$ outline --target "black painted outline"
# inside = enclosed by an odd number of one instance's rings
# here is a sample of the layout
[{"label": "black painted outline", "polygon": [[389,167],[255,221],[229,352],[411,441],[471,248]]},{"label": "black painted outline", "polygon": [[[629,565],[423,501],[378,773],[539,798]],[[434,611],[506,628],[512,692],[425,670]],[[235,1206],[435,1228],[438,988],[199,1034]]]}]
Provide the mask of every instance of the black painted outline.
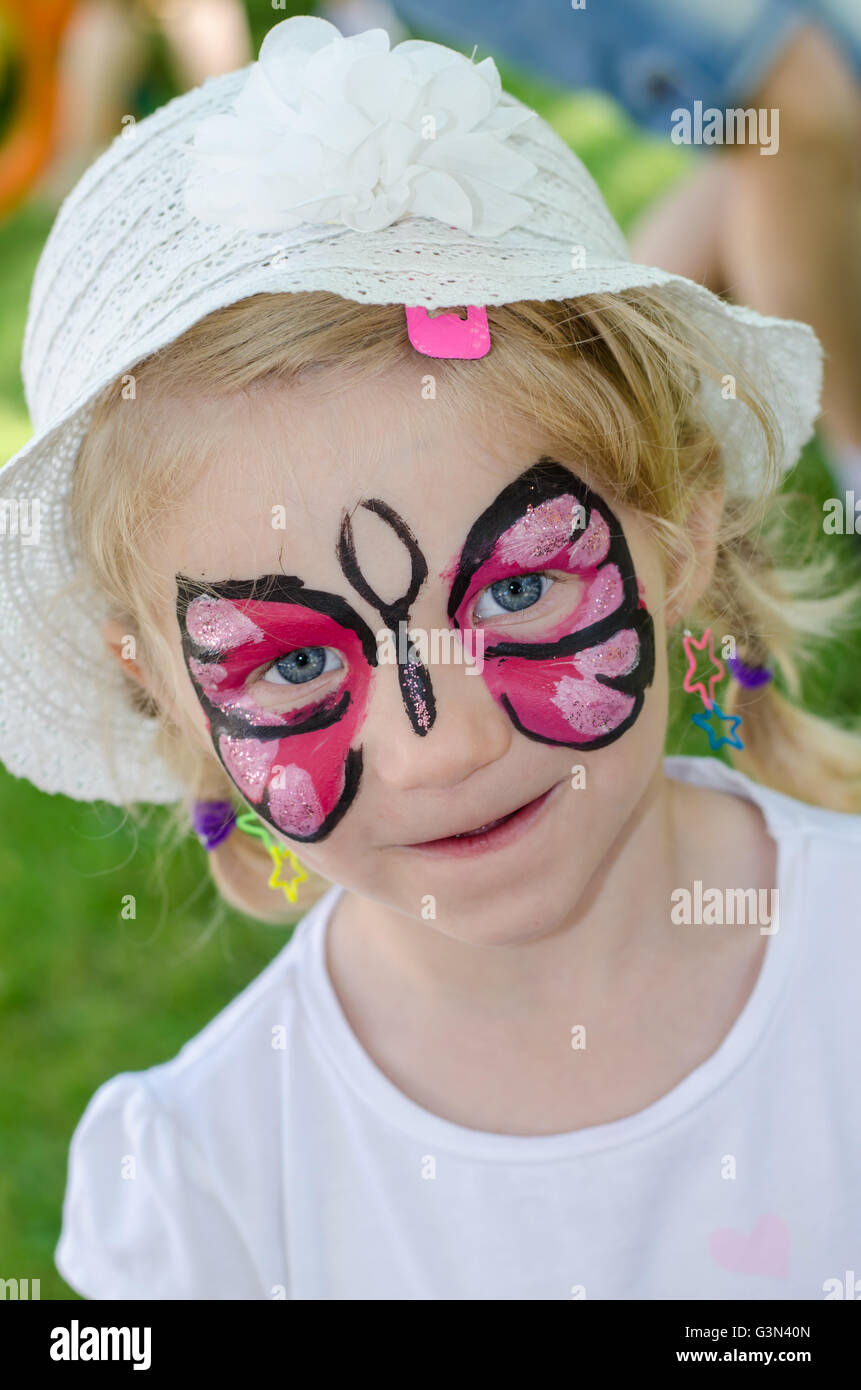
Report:
[{"label": "black painted outline", "polygon": [[[394,635],[398,654],[401,650],[398,642],[399,622],[409,623],[409,611],[429,573],[427,563],[415,537],[401,517],[385,502],[375,498],[363,500],[360,505],[378,516],[388,524],[406,547],[410,558],[411,578],[406,594],[391,603],[383,601],[370,586],[362,574],[358,564],[350,512],[344,510],[336,551],[339,564],[348,582],[380,615],[385,625]],[[398,680],[404,706],[414,732],[424,737],[436,721],[436,705],[430,675],[423,663],[416,660],[401,661],[398,655]],[[420,721],[420,707],[423,702],[428,714],[427,728]]]},{"label": "black painted outline", "polygon": [[[176,574],[177,594],[176,611],[186,668],[190,658],[214,664],[226,655],[198,645],[191,637],[185,625],[186,610],[192,600],[203,595],[231,600],[269,601],[300,605],[322,613],[357,635],[369,667],[377,666],[377,644],[372,630],[343,598],[324,591],[308,590],[297,576],[271,575],[252,580],[230,580],[213,583],[198,581]],[[317,702],[308,716],[290,725],[251,725],[238,712],[225,713],[207,697],[189,669],[198,699],[210,721],[210,739],[217,757],[233,785],[240,791],[221,754],[218,741],[222,733],[232,738],[278,739],[331,727],[342,719],[351,702],[350,692],[336,693]],[[344,786],[338,801],[316,831],[308,836],[290,835],[277,825],[270,814],[268,789],[264,789],[264,798],[258,806],[243,797],[247,805],[279,834],[299,843],[317,842],[328,836],[351,805],[359,789],[363,764],[362,749],[348,749],[344,764]]]},{"label": "black painted outline", "polygon": [[[586,526],[576,528],[581,534],[590,526],[593,510],[609,524],[610,544],[606,557],[597,568],[599,573],[607,565],[616,564],[623,584],[623,601],[613,612],[555,642],[528,643],[505,641],[485,648],[484,657],[515,657],[534,660],[563,658],[595,646],[625,630],[636,630],[640,643],[639,660],[632,672],[614,678],[595,672],[594,680],[606,687],[634,697],[635,703],[629,715],[613,730],[587,742],[550,739],[524,727],[504,692],[500,700],[516,729],[534,741],[588,751],[605,746],[623,734],[638,717],[644,702],[646,688],[653,682],[655,667],[654,620],[641,604],[633,561],[621,524],[613,511],[574,472],[545,455],[500,492],[473,524],[463,546],[450,593],[447,611],[452,626],[460,630],[456,615],[477,570],[489,559],[501,535],[524,516],[530,503],[534,507],[559,496],[573,493],[585,512]],[[577,542],[572,524],[571,543]]]}]

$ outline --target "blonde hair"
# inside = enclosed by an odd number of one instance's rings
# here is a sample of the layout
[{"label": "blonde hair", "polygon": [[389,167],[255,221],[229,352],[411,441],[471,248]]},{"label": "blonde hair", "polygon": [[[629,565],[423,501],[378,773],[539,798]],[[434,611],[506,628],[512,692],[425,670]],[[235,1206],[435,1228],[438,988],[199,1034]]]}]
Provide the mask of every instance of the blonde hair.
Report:
[{"label": "blonde hair", "polygon": [[[437,390],[450,400],[496,408],[540,426],[565,457],[588,459],[590,472],[617,500],[637,509],[659,546],[668,578],[668,601],[681,594],[698,550],[689,520],[696,500],[723,484],[720,443],[707,427],[696,402],[700,377],[721,381],[728,368],[735,374],[738,405],[756,420],[768,485],[756,499],[725,498],[719,522],[714,572],[701,601],[669,633],[679,639],[684,621],[734,635],[744,660],[773,665],[790,698],[771,683],[752,691],[732,682],[721,707],[744,717],[744,750],[730,753],[737,766],[762,783],[804,801],[843,811],[861,811],[861,737],[799,708],[802,669],[820,644],[858,620],[859,586],[845,586],[835,556],[814,555],[817,522],[804,529],[791,515],[791,498],[774,491],[779,430],[760,395],[736,365],[714,360],[713,348],[673,299],[643,288],[564,301],[524,302],[487,308],[493,350],[480,361],[434,361]],[[339,382],[384,374],[412,359],[420,378],[430,368],[409,345],[402,305],[361,305],[326,292],[260,294],[219,309],[134,368],[135,399],[209,397],[302,380],[312,368],[336,369]],[[87,566],[162,692],[172,689],[170,652],[154,618],[159,598],[142,555],[145,541],[205,468],[207,443],[198,430],[149,434],[118,380],[100,395],[76,465],[71,501],[72,519]],[[268,855],[261,843],[235,831],[208,858],[217,885],[227,901],[263,921],[292,921],[319,894],[322,881],[313,874],[292,913],[282,896],[266,889]],[[212,750],[171,721],[129,676],[129,696],[138,711],[160,715],[159,750],[193,799],[236,800],[235,789]],[[188,808],[179,805],[171,829],[187,834]],[[793,544],[791,568],[782,560],[789,525]]]}]

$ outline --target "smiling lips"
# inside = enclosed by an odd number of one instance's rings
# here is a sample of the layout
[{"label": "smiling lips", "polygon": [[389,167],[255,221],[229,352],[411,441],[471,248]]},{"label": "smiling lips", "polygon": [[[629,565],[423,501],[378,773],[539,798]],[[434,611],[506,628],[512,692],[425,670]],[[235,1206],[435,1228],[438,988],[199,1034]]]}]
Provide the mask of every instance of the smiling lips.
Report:
[{"label": "smiling lips", "polygon": [[536,798],[504,816],[473,829],[455,833],[446,837],[405,845],[399,848],[426,854],[461,856],[481,853],[508,846],[529,828],[541,812],[554,788],[550,788]]},{"label": "smiling lips", "polygon": [[485,832],[508,820],[510,816],[517,813],[513,812],[469,831],[457,832],[453,838],[460,838]]},{"label": "smiling lips", "polygon": [[492,829],[508,820],[523,807],[519,807],[513,811],[474,828],[459,832],[455,832],[450,835],[441,837],[434,837],[429,840],[415,843],[421,844],[434,843],[444,839],[460,838],[475,835]]}]

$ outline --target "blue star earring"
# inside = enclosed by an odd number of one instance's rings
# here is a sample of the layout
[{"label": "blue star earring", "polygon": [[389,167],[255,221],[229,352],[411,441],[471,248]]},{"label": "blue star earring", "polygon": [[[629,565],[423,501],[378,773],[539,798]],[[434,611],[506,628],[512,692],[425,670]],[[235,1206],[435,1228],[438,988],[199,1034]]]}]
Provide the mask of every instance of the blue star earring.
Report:
[{"label": "blue star earring", "polygon": [[[691,715],[691,722],[706,731],[708,735],[710,747],[713,751],[719,749],[724,743],[742,750],[744,746],[740,738],[736,736],[735,731],[742,723],[741,716],[726,716],[717,702],[713,702],[711,709],[707,711],[701,711]],[[716,733],[711,721],[716,715],[720,725],[727,724],[731,727],[729,736]]]},{"label": "blue star earring", "polygon": [[[690,715],[691,722],[708,734],[710,750],[716,751],[725,744],[741,750],[744,746],[736,731],[743,721],[740,716],[726,715],[714,698],[714,685],[724,678],[725,671],[723,665],[715,655],[714,642],[711,629],[706,628],[701,641],[697,641],[688,629],[684,630],[683,644],[688,661],[688,667],[683,684],[685,690],[691,693],[699,692],[706,709]],[[708,641],[711,673],[706,684],[703,680],[694,682],[693,678],[697,673],[697,659],[691,647],[702,653],[705,648]],[[729,725],[729,734],[724,734],[719,731],[723,725]],[[713,718],[717,720],[717,728],[712,722]]]}]

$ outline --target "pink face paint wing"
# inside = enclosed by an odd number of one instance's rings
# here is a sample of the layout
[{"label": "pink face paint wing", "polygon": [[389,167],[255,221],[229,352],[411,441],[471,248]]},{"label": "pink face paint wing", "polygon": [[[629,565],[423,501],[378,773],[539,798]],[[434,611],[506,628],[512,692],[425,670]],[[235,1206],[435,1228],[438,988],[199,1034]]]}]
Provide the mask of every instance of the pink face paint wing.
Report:
[{"label": "pink face paint wing", "polygon": [[576,523],[579,505],[574,495],[566,494],[561,497],[551,499],[534,507],[529,503],[525,516],[511,527],[499,538],[495,552],[502,564],[525,570],[540,568],[568,545]]},{"label": "pink face paint wing", "polygon": [[192,600],[186,611],[186,627],[189,635],[196,645],[204,648],[225,651],[249,642],[259,642],[263,640],[263,634],[236,605],[226,600],[202,593]]},{"label": "pink face paint wing", "polygon": [[583,599],[575,614],[573,625],[574,630],[590,627],[607,616],[619,610],[624,601],[624,583],[616,565],[607,564],[587,582],[587,588]]},{"label": "pink face paint wing", "polygon": [[[328,593],[308,590],[294,576],[276,575],[256,581],[228,581],[211,587],[215,597],[204,605],[192,582],[178,576],[177,612],[186,664],[208,721],[212,742],[228,774],[262,819],[287,836],[300,840],[318,840],[329,834],[354,799],[361,775],[361,751],[354,744],[365,713],[376,652],[376,636],[344,599]],[[333,690],[331,680],[321,697],[318,678],[304,683],[262,681],[263,675],[290,651],[326,648],[337,653],[343,674]]]},{"label": "pink face paint wing", "polygon": [[571,547],[568,553],[568,564],[576,570],[593,569],[606,560],[611,542],[610,528],[605,518],[594,509],[587,527]]},{"label": "pink face paint wing", "polygon": [[587,648],[577,653],[575,660],[581,675],[593,677],[597,675],[616,677],[626,675],[635,669],[640,657],[640,641],[636,631],[629,628],[620,631],[612,637],[592,648]]},{"label": "pink face paint wing", "polygon": [[227,678],[227,672],[224,667],[215,662],[209,663],[204,663],[192,657],[188,661],[188,669],[195,680],[210,700],[216,700],[219,695],[219,687]]},{"label": "pink face paint wing", "polygon": [[218,747],[225,767],[242,793],[256,805],[261,801],[269,771],[274,761],[277,750],[275,742],[259,740],[246,736],[234,738],[222,733],[218,740]]},{"label": "pink face paint wing", "polygon": [[273,821],[286,834],[307,840],[317,832],[325,819],[325,814],[309,772],[294,762],[279,770],[273,778],[269,790],[269,808]]},{"label": "pink face paint wing", "polygon": [[636,720],[654,673],[654,634],[652,620],[641,598],[630,552],[619,521],[605,503],[566,467],[544,458],[508,486],[473,525],[456,563],[443,572],[453,578],[448,610],[454,628],[464,630],[473,624],[472,612],[480,593],[497,582],[530,573],[556,571],[571,574],[581,581],[580,598],[563,621],[555,620],[551,632],[538,626],[529,640],[512,640],[513,628],[500,616],[482,621],[485,642],[483,676],[490,692],[523,734],[539,741],[587,749],[600,747],[618,738]]},{"label": "pink face paint wing", "polygon": [[560,712],[565,722],[579,742],[583,742],[611,733],[629,716],[633,705],[633,697],[600,685],[594,680],[575,679],[565,676],[558,683],[551,702]]}]

